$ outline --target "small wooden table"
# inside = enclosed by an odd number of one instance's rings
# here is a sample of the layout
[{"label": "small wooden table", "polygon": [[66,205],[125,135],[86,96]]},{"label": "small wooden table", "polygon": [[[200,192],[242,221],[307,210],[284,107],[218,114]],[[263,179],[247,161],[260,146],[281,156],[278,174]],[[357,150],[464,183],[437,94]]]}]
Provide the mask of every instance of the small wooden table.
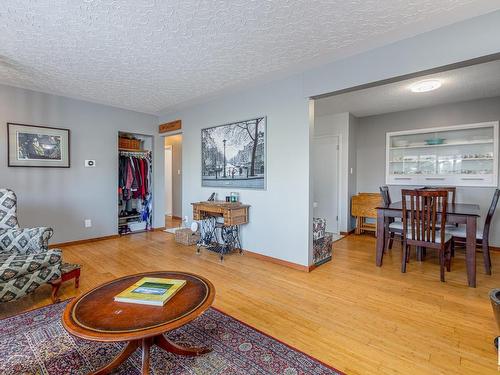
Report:
[{"label": "small wooden table", "polygon": [[[448,204],[446,215],[446,222],[451,223],[466,224],[466,262],[468,283],[469,287],[476,287],[476,241],[477,219],[480,215],[480,209],[479,205],[473,204],[464,204],[459,203],[455,204]],[[385,229],[384,224],[387,217],[402,218],[402,201],[393,203],[387,207],[377,207],[377,234],[376,257],[376,265],[380,267],[383,259],[385,238]]]},{"label": "small wooden table", "polygon": [[[142,374],[149,374],[150,351],[151,345],[156,345],[166,351],[181,355],[196,356],[210,352],[210,348],[187,348],[180,346],[166,338],[163,334],[191,322],[209,308],[215,298],[215,289],[211,282],[200,276],[183,272],[166,271],[145,273],[128,276],[111,281],[95,288],[69,303],[63,314],[62,321],[64,327],[71,334],[84,339],[102,342],[128,342],[120,354],[107,365],[92,374],[107,374],[124,362],[138,347],[142,347]],[[118,302],[113,301],[115,296],[139,280],[144,277],[152,277],[182,279],[187,281],[186,285],[181,289],[162,307]]]}]

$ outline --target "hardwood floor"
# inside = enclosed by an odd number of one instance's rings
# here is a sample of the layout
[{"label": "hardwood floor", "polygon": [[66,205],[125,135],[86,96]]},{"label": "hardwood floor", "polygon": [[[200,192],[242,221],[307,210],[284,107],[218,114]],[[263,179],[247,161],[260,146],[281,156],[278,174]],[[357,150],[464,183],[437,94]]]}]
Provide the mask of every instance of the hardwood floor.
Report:
[{"label": "hardwood floor", "polygon": [[165,228],[176,228],[181,226],[182,224],[182,220],[176,217],[175,217],[167,215],[165,217]]},{"label": "hardwood floor", "polygon": [[[308,274],[248,256],[235,254],[227,257],[221,264],[216,255],[204,251],[197,257],[194,248],[176,244],[171,234],[160,231],[133,235],[86,244],[64,247],[64,260],[82,264],[80,291],[75,291],[70,281],[61,287],[61,298],[72,297],[104,282],[123,275],[152,270],[181,270],[197,273],[208,278],[214,283],[217,293],[214,305],[229,314],[349,374],[497,374],[496,354],[492,341],[497,332],[488,297],[488,291],[497,286],[500,269],[500,254],[492,253],[493,276],[486,276],[482,268],[481,257],[478,253],[478,289],[467,288],[463,254],[459,252],[453,261],[452,272],[446,274],[446,283],[440,283],[437,257],[430,250],[426,262],[419,263],[412,257],[406,274],[400,274],[400,251],[397,246],[384,257],[384,267],[375,267],[375,241],[374,237],[352,235],[334,243],[333,261],[318,268]],[[18,302],[0,305],[0,315],[4,317],[50,303],[50,287],[42,287],[33,294]]]}]

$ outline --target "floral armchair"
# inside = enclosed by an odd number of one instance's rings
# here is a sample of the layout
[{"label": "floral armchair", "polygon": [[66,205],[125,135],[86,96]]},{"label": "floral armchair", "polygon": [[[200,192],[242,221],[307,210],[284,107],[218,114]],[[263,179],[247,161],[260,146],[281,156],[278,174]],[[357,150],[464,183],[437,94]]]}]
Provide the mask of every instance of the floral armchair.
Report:
[{"label": "floral armchair", "polygon": [[17,200],[15,193],[8,189],[0,189],[0,302],[6,302],[18,299],[36,290],[40,285],[57,280],[61,277],[62,252],[58,249],[48,249],[48,242],[53,233],[53,229],[44,227],[25,229],[19,228],[16,206]]}]

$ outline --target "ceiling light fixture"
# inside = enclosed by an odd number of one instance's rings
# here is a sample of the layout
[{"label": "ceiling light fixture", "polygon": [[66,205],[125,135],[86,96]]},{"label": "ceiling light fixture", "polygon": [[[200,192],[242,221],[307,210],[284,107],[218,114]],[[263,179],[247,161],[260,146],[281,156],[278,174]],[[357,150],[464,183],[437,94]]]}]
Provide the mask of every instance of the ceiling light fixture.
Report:
[{"label": "ceiling light fixture", "polygon": [[427,79],[429,80],[424,80],[414,83],[410,86],[410,90],[415,93],[419,93],[432,91],[437,89],[441,87],[442,83],[440,80],[434,79]]}]

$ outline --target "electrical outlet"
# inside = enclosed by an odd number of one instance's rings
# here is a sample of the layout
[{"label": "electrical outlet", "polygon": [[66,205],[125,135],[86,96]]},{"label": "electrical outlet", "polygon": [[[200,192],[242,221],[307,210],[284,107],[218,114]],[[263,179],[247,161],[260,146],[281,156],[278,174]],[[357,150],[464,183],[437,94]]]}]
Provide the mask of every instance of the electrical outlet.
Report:
[{"label": "electrical outlet", "polygon": [[92,227],[92,223],[91,219],[85,219],[84,222],[85,228],[89,228]]}]

